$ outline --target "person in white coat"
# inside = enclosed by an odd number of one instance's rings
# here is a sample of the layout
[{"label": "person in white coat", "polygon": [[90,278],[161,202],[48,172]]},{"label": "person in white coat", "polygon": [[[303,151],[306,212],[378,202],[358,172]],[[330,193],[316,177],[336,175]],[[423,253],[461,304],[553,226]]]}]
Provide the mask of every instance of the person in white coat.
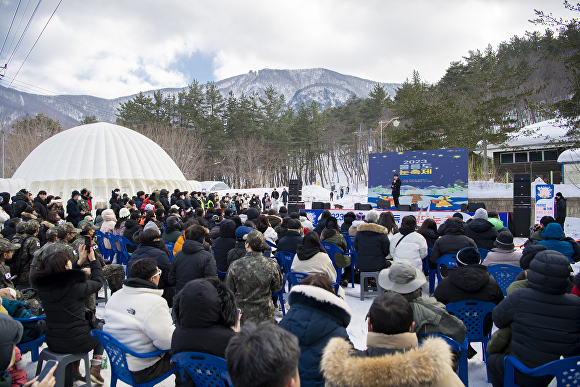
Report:
[{"label": "person in white coat", "polygon": [[[130,277],[124,281],[122,289],[113,294],[105,306],[105,320],[104,331],[134,351],[140,353],[145,353],[160,350],[170,350],[174,328],[166,300],[162,296],[163,290],[157,288],[161,274],[153,258],[144,258],[135,262],[131,267]],[[170,362],[170,356],[167,352],[165,355],[146,358],[138,358],[128,355],[127,359],[128,367],[137,383],[146,383],[153,380],[162,375],[174,367]]]},{"label": "person in white coat", "polygon": [[417,270],[422,271],[422,259],[427,256],[428,252],[427,242],[423,236],[415,231],[417,224],[415,217],[408,215],[403,218],[401,222],[401,227],[398,233],[393,236],[390,242],[390,255],[394,262],[401,260],[408,260],[414,265]]}]

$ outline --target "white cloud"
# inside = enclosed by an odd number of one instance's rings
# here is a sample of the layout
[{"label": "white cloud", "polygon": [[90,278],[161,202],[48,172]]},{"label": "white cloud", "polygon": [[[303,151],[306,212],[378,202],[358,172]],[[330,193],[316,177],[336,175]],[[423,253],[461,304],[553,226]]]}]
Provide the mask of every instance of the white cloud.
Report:
[{"label": "white cloud", "polygon": [[[182,87],[191,81],[185,73],[175,70],[177,62],[197,51],[213,55],[215,80],[265,68],[293,69],[320,67],[373,80],[387,82],[403,82],[416,68],[424,79],[434,83],[443,75],[450,62],[458,60],[472,49],[484,49],[489,42],[494,46],[516,34],[522,36],[526,30],[544,30],[528,22],[534,15],[533,8],[540,8],[568,18],[574,16],[563,10],[560,0],[515,0],[507,2],[502,0],[388,1],[374,0],[359,2],[344,0],[297,0],[289,2],[223,0],[219,2],[147,1],[64,1],[14,83],[17,88],[23,82],[57,93],[91,94],[110,98],[161,87]],[[45,0],[26,37],[15,61],[10,65],[5,77],[12,77],[56,5],[57,0]],[[6,31],[16,5],[13,1],[4,1],[0,7],[0,31]]]}]

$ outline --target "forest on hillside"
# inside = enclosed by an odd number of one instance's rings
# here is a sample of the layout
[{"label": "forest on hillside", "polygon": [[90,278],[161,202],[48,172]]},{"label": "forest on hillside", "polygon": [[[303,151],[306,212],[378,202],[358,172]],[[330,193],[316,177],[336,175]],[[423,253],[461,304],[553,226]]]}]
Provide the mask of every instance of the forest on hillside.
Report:
[{"label": "forest on hillside", "polygon": [[[176,94],[165,94],[158,90],[151,98],[141,93],[118,108],[117,123],[144,134],[161,145],[183,171],[187,179],[206,180],[222,180],[233,187],[276,185],[286,185],[289,179],[299,178],[306,184],[329,183],[338,171],[343,171],[351,185],[356,179],[357,164],[365,182],[369,152],[467,147],[470,151],[470,178],[482,179],[488,176],[486,161],[475,154],[474,150],[484,150],[488,144],[502,144],[514,132],[526,125],[552,118],[558,118],[569,127],[570,146],[579,145],[578,126],[580,87],[580,29],[578,20],[558,20],[537,10],[537,22],[547,27],[544,33],[536,32],[514,37],[498,46],[473,51],[451,63],[444,76],[434,84],[426,83],[415,70],[398,90],[394,99],[389,98],[381,85],[377,84],[367,97],[354,95],[343,105],[322,110],[317,103],[303,104],[295,110],[286,106],[287,98],[269,87],[261,94],[223,96],[212,81],[204,85],[195,81]],[[12,137],[34,124],[33,119],[13,125]],[[18,166],[25,156],[13,154],[12,165]],[[397,126],[384,124],[395,119],[401,123]],[[85,117],[84,123],[92,123],[95,117]],[[569,9],[575,13],[580,10],[568,4]]]}]

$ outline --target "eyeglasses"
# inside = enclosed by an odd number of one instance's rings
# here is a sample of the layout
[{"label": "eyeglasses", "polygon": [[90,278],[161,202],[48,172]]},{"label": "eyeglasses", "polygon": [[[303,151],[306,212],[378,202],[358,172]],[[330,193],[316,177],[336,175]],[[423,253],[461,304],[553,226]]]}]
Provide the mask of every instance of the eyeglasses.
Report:
[{"label": "eyeglasses", "polygon": [[161,276],[160,275],[162,274],[162,270],[161,269],[157,269],[160,270],[155,274],[151,277]]}]

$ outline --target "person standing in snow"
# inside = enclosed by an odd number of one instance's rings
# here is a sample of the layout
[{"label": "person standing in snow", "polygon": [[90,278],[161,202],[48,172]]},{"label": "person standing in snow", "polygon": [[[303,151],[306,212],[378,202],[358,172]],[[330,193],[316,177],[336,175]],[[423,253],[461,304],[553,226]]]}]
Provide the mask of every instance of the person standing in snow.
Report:
[{"label": "person standing in snow", "polygon": [[284,187],[282,194],[282,197],[283,205],[286,206],[288,201],[288,193]]},{"label": "person standing in snow", "polygon": [[330,194],[330,201],[333,201],[333,191],[331,191]]},{"label": "person standing in snow", "polygon": [[555,216],[556,222],[560,224],[562,226],[562,230],[564,227],[566,216],[566,200],[563,196],[561,192],[557,192],[555,198]]}]

